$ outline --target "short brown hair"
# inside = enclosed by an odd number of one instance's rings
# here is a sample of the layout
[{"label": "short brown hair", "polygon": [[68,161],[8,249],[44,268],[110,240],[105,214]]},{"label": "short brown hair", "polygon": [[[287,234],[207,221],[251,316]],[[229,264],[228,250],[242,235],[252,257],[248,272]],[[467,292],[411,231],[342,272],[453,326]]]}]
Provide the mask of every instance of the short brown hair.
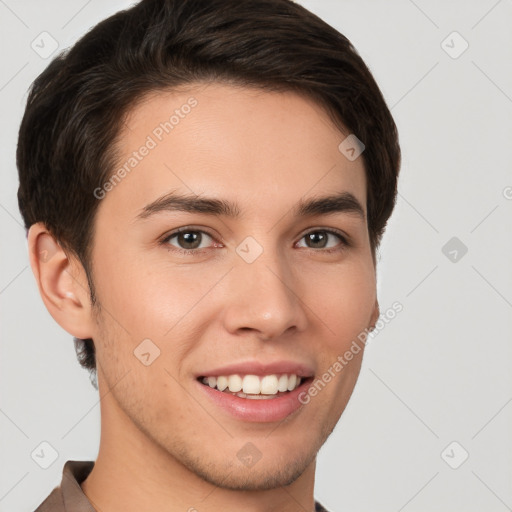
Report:
[{"label": "short brown hair", "polygon": [[[32,84],[19,133],[17,160],[20,184],[18,192],[19,207],[27,229],[41,220],[63,248],[78,257],[85,269],[91,292],[91,304],[96,302],[90,262],[95,213],[100,202],[92,192],[107,181],[116,163],[115,143],[125,115],[138,99],[150,92],[200,82],[221,81],[268,90],[291,91],[306,95],[325,108],[340,129],[355,134],[365,145],[363,156],[367,180],[368,229],[373,259],[395,204],[401,156],[396,126],[372,74],[348,39],[308,10],[290,0],[144,0],[131,8],[121,11],[96,25],[70,49],[58,55]],[[74,339],[80,365],[94,373],[96,366],[93,340]]]}]

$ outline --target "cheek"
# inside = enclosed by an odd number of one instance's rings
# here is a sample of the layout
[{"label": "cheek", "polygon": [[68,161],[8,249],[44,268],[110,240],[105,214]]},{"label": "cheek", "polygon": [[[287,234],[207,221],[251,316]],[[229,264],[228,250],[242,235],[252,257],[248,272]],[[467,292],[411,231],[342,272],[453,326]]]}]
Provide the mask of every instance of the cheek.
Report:
[{"label": "cheek", "polygon": [[334,351],[338,353],[345,350],[359,334],[369,327],[371,316],[374,310],[376,298],[376,284],[373,269],[362,264],[354,264],[323,275],[317,275],[307,294],[310,307],[318,316],[318,321],[322,323],[326,332],[330,352]]},{"label": "cheek", "polygon": [[150,264],[144,261],[131,261],[127,259],[120,259],[115,262],[104,263],[97,273],[97,291],[98,297],[112,317],[106,321],[114,321],[119,324],[130,334],[133,339],[160,338],[164,335],[190,313],[195,314],[194,307],[208,291],[218,278],[191,266],[178,269]]},{"label": "cheek", "polygon": [[[227,269],[216,264],[169,265],[160,261],[149,264],[145,259],[128,256],[114,258],[110,255],[105,254],[97,273],[98,297],[115,322],[121,325],[129,333],[134,346],[145,338],[160,340],[164,345],[178,333],[196,332],[216,318],[216,311],[231,307],[230,291],[224,289],[221,296],[215,286]],[[328,353],[339,352],[367,327],[375,304],[375,277],[373,267],[360,255],[355,254],[338,264],[329,264],[325,262],[305,263],[287,276],[291,281],[290,286],[300,299],[298,307],[303,308],[310,321],[308,328],[324,332],[322,351]],[[235,282],[229,286],[237,286]]]}]

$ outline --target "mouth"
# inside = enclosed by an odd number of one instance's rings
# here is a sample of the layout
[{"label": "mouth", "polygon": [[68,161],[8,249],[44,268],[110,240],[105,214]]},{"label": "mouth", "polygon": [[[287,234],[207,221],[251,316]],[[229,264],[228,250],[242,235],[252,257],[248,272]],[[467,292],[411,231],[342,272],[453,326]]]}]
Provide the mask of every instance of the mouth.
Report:
[{"label": "mouth", "polygon": [[315,377],[311,374],[285,373],[273,373],[257,375],[253,373],[229,373],[210,375],[202,375],[196,378],[199,389],[221,412],[226,413],[231,417],[246,422],[268,423],[281,421],[295,413],[298,414],[304,405],[299,399],[302,393],[307,389]]},{"label": "mouth", "polygon": [[304,379],[296,374],[274,374],[261,376],[248,374],[248,375],[231,374],[233,375],[209,376],[198,377],[198,379],[202,384],[218,391],[245,399],[261,400],[274,399],[296,390],[301,384]]}]

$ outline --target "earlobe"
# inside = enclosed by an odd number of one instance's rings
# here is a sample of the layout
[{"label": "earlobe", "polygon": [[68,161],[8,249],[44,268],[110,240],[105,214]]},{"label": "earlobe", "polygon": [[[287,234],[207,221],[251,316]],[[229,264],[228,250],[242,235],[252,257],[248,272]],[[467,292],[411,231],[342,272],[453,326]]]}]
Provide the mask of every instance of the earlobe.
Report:
[{"label": "earlobe", "polygon": [[70,257],[50,233],[44,224],[40,222],[32,225],[28,233],[28,245],[30,264],[37,283],[40,294],[47,309],[56,322],[73,336],[84,339],[92,337],[92,320],[89,289],[83,266],[74,258]]}]

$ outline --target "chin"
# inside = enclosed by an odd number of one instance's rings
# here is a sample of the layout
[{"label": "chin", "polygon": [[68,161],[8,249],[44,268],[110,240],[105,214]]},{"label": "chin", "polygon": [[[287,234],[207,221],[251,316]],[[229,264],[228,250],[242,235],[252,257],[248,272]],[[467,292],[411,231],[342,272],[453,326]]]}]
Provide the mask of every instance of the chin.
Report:
[{"label": "chin", "polygon": [[185,462],[187,468],[205,481],[219,488],[236,491],[266,491],[290,485],[298,479],[315,460],[316,452],[312,452],[295,459],[286,461],[273,461],[265,464],[263,458],[252,467],[246,467],[239,465],[230,465],[226,463],[209,463],[203,459],[193,463],[189,461]]},{"label": "chin", "polygon": [[325,425],[314,436],[301,440],[294,444],[278,442],[279,448],[271,443],[266,448],[262,448],[261,458],[255,462],[247,466],[242,463],[237,456],[238,447],[232,451],[228,448],[212,453],[204,452],[198,455],[196,446],[187,450],[182,446],[178,453],[169,453],[190,471],[205,481],[219,488],[236,491],[261,491],[270,490],[287,486],[298,480],[306,470],[316,463],[316,454],[332,432],[336,423],[333,424]]}]

